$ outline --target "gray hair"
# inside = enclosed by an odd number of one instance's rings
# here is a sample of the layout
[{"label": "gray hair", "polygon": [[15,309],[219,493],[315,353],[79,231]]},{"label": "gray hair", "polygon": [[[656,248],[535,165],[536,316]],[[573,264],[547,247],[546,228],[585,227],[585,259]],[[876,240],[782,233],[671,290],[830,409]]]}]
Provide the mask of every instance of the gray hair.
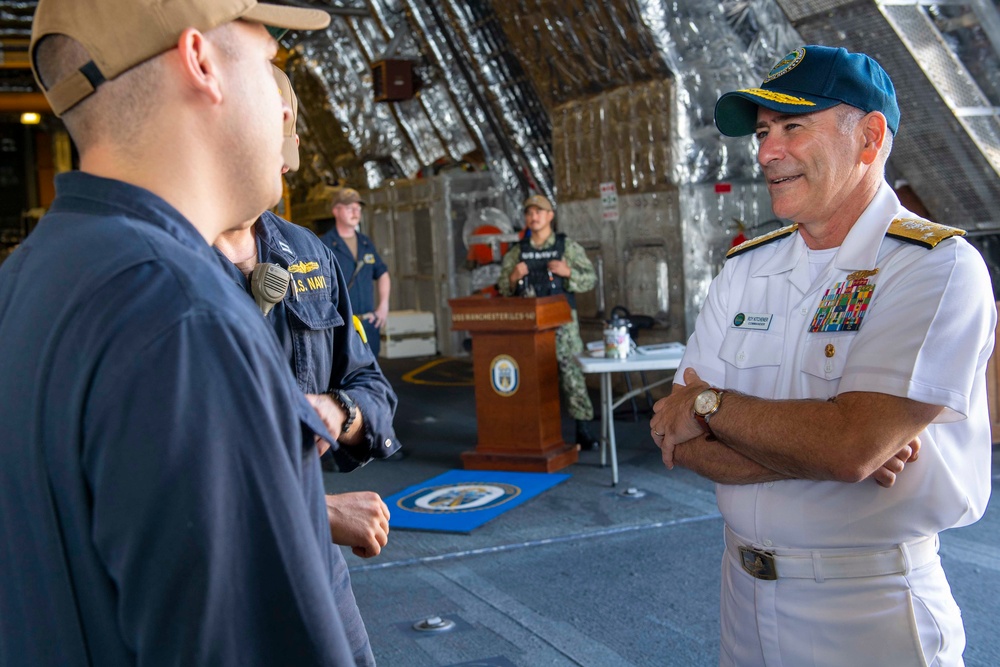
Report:
[{"label": "gray hair", "polygon": [[[837,107],[838,111],[838,128],[841,133],[846,134],[853,130],[869,113],[855,107],[846,104],[842,104]],[[887,128],[887,130],[879,156],[883,163],[887,160],[892,149],[893,141],[893,132]]]}]

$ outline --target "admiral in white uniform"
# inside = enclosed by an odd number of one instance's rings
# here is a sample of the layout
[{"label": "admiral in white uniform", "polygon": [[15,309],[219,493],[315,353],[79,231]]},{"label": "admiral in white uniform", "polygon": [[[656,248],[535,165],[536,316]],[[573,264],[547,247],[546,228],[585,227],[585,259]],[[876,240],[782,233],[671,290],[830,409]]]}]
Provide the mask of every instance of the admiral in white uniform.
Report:
[{"label": "admiral in white uniform", "polygon": [[758,134],[759,156],[777,215],[798,223],[733,249],[721,274],[713,282],[678,373],[685,381],[656,405],[650,428],[669,468],[676,462],[716,481],[718,503],[726,524],[722,577],[720,665],[961,665],[965,639],[962,621],[937,555],[939,531],[979,520],[989,499],[991,443],[984,371],[992,350],[996,313],[985,263],[960,230],[924,221],[902,207],[882,175],[899,116],[891,81],[873,59],[841,50],[807,45],[782,60],[760,87],[722,96],[716,109],[716,123],[725,135]]}]

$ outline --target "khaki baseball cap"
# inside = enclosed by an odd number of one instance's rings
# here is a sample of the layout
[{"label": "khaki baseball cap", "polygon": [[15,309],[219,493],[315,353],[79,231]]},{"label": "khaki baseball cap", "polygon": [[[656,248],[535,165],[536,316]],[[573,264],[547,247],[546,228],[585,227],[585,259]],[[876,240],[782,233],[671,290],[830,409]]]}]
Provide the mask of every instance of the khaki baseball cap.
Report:
[{"label": "khaki baseball cap", "polygon": [[553,207],[549,199],[542,195],[535,194],[526,199],[521,209],[525,211],[530,207],[536,207],[542,210],[551,212],[554,211]]},{"label": "khaki baseball cap", "polygon": [[282,148],[282,155],[286,165],[290,171],[297,171],[300,165],[298,145],[296,139],[297,97],[291,87],[290,81],[285,73],[278,66],[273,66],[274,75],[283,98],[290,107],[292,112],[290,120],[285,123],[283,129],[284,138]]},{"label": "khaki baseball cap", "polygon": [[337,190],[334,194],[332,202],[332,206],[359,203],[364,207],[365,203],[361,198],[360,193],[354,189],[345,187]]},{"label": "khaki baseball cap", "polygon": [[[296,30],[312,30],[326,28],[331,18],[325,11],[260,3],[255,0],[39,0],[33,19],[30,49],[32,70],[39,85],[57,117],[93,93],[99,85],[148,60],[175,47],[182,32],[191,26],[203,32],[238,19],[264,24],[269,27]],[[43,37],[54,34],[66,35],[80,43],[93,59],[77,71],[46,89],[39,77],[35,62],[35,49]]]}]

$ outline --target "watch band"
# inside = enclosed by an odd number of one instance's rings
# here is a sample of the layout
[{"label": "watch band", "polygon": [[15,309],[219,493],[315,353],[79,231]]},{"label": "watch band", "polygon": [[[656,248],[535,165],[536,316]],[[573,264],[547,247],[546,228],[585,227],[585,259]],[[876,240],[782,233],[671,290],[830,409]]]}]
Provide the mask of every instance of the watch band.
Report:
[{"label": "watch band", "polygon": [[715,437],[707,418],[695,412],[695,417],[701,427],[705,433],[709,436],[713,438]]},{"label": "watch band", "polygon": [[356,402],[345,392],[339,388],[328,392],[341,406],[344,410],[347,416],[342,426],[341,433],[343,435],[349,432],[357,416],[358,411]]}]

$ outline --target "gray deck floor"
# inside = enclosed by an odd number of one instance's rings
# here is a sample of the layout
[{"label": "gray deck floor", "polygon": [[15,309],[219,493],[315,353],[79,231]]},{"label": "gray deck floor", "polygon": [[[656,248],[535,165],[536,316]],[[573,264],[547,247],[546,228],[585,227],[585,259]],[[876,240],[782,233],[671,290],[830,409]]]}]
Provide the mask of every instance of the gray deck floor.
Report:
[{"label": "gray deck floor", "polygon": [[[355,590],[380,667],[507,666],[712,666],[717,664],[719,564],[722,552],[722,528],[712,484],[684,470],[666,471],[648,435],[648,415],[634,423],[629,415],[616,421],[621,482],[613,489],[610,468],[600,468],[598,452],[583,452],[579,463],[566,469],[570,479],[466,535],[394,530],[380,557],[362,560],[345,549]],[[460,452],[474,448],[476,440],[475,405],[471,386],[460,386],[472,378],[469,361],[452,360],[435,368],[433,379],[459,386],[414,385],[401,377],[429,359],[383,360],[383,368],[401,397],[395,427],[407,453],[404,459],[378,462],[347,475],[325,474],[328,491],[375,490],[385,497],[451,469],[461,469]],[[1000,637],[995,624],[1000,615],[1000,470],[995,454],[993,466],[994,498],[983,521],[942,535],[942,559],[965,619],[968,641],[965,660],[968,667],[1000,666]],[[434,615],[453,621],[454,629],[439,633],[416,632],[412,625]],[[620,493],[631,486],[645,495],[635,498]]]}]

